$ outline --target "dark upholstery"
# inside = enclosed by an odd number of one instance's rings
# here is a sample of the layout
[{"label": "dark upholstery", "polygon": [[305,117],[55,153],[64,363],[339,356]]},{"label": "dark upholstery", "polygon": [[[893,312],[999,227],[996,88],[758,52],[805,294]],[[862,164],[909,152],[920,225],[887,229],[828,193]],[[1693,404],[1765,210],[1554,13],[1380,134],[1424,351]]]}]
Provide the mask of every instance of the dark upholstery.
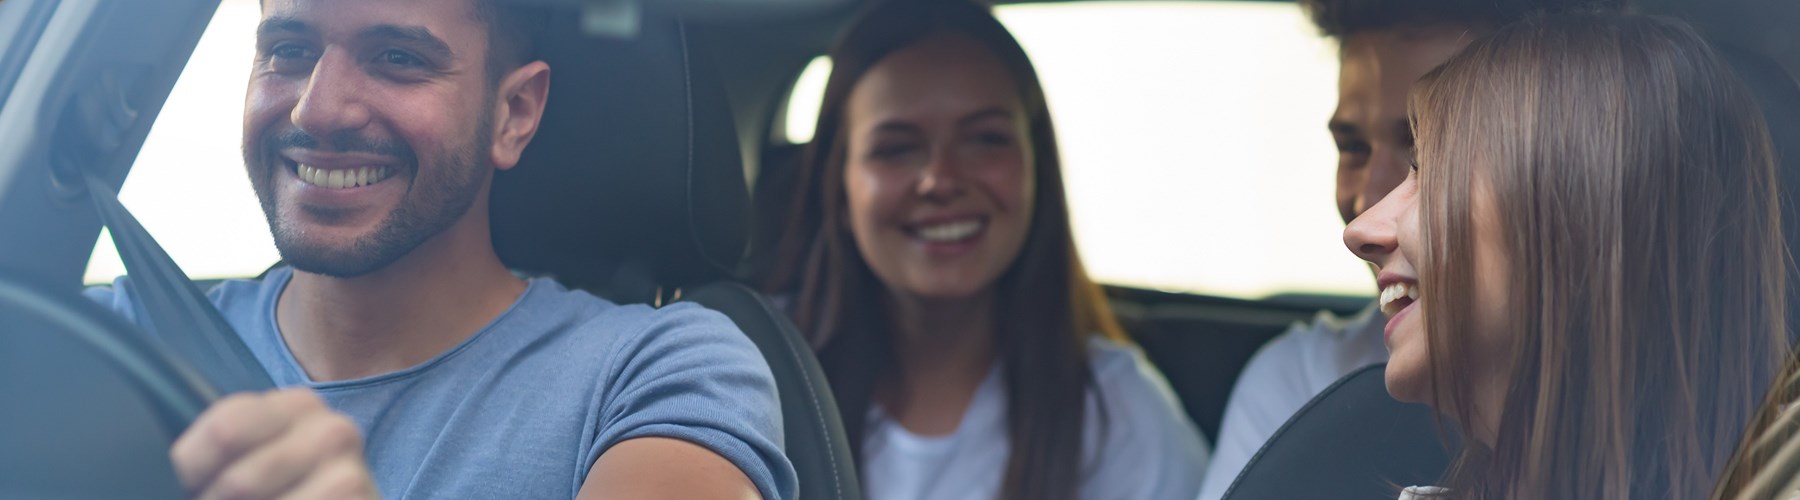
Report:
[{"label": "dark upholstery", "polygon": [[835,499],[848,500],[862,498],[855,465],[835,399],[810,346],[805,342],[790,321],[755,292],[739,283],[720,282],[688,290],[684,299],[724,313],[733,318],[757,345],[774,370],[778,385],[782,388],[782,413],[789,418],[784,430],[787,449],[806,451],[788,453],[802,479],[801,499]]},{"label": "dark upholstery", "polygon": [[623,301],[645,301],[656,286],[672,287],[707,282],[728,276],[744,251],[748,221],[748,199],[731,111],[712,65],[692,48],[684,26],[672,20],[647,19],[639,38],[628,41],[580,36],[571,15],[551,28],[542,54],[552,67],[551,95],[539,132],[517,167],[497,175],[492,200],[493,238],[504,263],[526,273],[554,275],[565,283]]},{"label": "dark upholstery", "polygon": [[1249,462],[1223,497],[1227,500],[1308,499],[1318,498],[1390,500],[1398,496],[1400,486],[1434,484],[1448,464],[1450,452],[1444,447],[1430,409],[1424,406],[1397,402],[1387,395],[1384,378],[1385,363],[1356,370],[1312,399],[1284,424]]},{"label": "dark upholstery", "polygon": [[1106,287],[1113,309],[1121,324],[1164,375],[1181,401],[1187,414],[1210,442],[1217,443],[1223,413],[1237,379],[1252,356],[1265,344],[1294,323],[1310,321],[1319,311],[1324,300],[1297,301],[1292,304],[1275,300],[1253,301],[1115,287]]},{"label": "dark upholstery", "polygon": [[544,58],[552,65],[552,92],[541,129],[518,167],[497,176],[492,199],[494,241],[504,263],[526,274],[554,276],[568,286],[588,290],[619,302],[661,302],[681,297],[726,314],[760,348],[777,381],[784,421],[785,448],[798,473],[801,499],[857,499],[860,491],[835,404],[815,358],[790,323],[750,289],[724,281],[743,256],[749,221],[748,194],[730,109],[712,65],[679,21],[650,17],[638,38],[627,40],[593,39],[578,35],[572,16],[564,16],[551,30]]}]

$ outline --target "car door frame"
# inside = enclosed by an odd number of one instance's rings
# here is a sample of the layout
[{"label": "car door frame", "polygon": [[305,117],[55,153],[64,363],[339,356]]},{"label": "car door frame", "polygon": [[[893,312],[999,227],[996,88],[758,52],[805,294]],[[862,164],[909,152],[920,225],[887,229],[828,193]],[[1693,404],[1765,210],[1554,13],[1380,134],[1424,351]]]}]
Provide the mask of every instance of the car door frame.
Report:
[{"label": "car door frame", "polygon": [[153,2],[94,0],[6,0],[20,3],[27,12],[22,28],[12,35],[0,64],[0,162],[0,272],[47,288],[77,290],[99,234],[100,223],[80,181],[83,173],[93,173],[115,189],[122,184],[153,123],[217,7],[220,0],[160,0]]}]

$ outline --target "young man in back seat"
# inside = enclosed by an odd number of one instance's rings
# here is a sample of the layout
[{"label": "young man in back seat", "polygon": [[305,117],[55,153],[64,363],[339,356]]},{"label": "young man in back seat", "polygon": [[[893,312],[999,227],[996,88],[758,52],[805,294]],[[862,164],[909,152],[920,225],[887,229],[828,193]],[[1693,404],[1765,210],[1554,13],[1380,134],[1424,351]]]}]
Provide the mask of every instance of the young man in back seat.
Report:
[{"label": "young man in back seat", "polygon": [[[490,238],[488,197],[495,172],[514,167],[536,131],[548,97],[551,69],[534,55],[533,33],[542,18],[492,0],[264,0],[247,96],[242,144],[247,170],[285,265],[259,280],[227,282],[208,295],[282,390],[229,396],[212,405],[174,444],[170,454],[179,480],[196,498],[792,498],[798,482],[781,448],[782,426],[774,379],[755,346],[723,315],[694,306],[620,306],[545,279],[519,280],[499,261]],[[89,296],[133,319],[147,318],[128,278],[89,292]]]},{"label": "young man in back seat", "polygon": [[[1407,177],[1413,143],[1406,104],[1411,84],[1475,39],[1538,10],[1616,9],[1624,0],[1300,0],[1303,7],[1324,34],[1340,43],[1339,103],[1327,126],[1339,152],[1336,197],[1339,212],[1346,224],[1381,199]],[[1374,303],[1346,319],[1322,312],[1312,324],[1297,324],[1262,348],[1249,362],[1235,386],[1223,417],[1219,438],[1202,489],[1201,500],[1221,498],[1246,463],[1285,422],[1311,398],[1351,371],[1388,360],[1382,332],[1386,319]]]}]

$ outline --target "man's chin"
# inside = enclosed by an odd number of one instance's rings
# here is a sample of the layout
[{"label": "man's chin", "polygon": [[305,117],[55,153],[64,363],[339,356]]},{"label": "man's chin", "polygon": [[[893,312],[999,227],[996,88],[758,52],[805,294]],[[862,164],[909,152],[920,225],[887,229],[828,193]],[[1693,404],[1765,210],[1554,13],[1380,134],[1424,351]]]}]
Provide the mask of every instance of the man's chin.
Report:
[{"label": "man's chin", "polygon": [[308,251],[293,251],[281,250],[281,254],[284,263],[301,272],[343,279],[356,278],[372,273],[386,266],[389,262],[377,262],[369,260],[366,255],[356,255],[351,253]]},{"label": "man's chin", "polygon": [[378,271],[398,260],[410,251],[376,236],[371,236],[343,241],[323,242],[293,235],[276,234],[276,247],[284,263],[298,271],[337,278],[356,278]]}]

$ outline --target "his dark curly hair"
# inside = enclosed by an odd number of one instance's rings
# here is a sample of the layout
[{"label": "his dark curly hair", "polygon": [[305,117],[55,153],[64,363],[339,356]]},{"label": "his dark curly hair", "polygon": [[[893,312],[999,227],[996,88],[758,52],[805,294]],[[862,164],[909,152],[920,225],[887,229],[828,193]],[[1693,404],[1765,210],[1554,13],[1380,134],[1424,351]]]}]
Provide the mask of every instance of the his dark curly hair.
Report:
[{"label": "his dark curly hair", "polygon": [[1298,0],[1303,8],[1326,36],[1341,39],[1363,32],[1384,30],[1415,25],[1444,24],[1489,26],[1497,28],[1536,13],[1619,12],[1628,8],[1628,0]]}]

